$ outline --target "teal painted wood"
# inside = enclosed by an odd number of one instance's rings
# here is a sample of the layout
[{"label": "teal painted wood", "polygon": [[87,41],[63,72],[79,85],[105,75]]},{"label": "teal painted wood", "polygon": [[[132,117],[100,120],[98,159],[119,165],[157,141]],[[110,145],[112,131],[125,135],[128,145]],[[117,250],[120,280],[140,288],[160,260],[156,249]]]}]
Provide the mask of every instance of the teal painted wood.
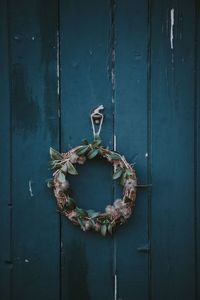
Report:
[{"label": "teal painted wood", "polygon": [[[94,1],[90,0],[84,1],[78,0],[76,1],[61,1],[60,14],[61,18],[60,29],[61,38],[60,42],[61,60],[61,120],[62,132],[61,147],[63,151],[80,144],[82,138],[87,138],[92,141],[92,130],[89,113],[100,104],[104,104],[106,115],[101,134],[104,144],[112,148],[113,138],[113,107],[112,103],[111,66],[111,10],[109,1]],[[94,233],[85,233],[62,217],[62,299],[76,300],[81,299],[110,300],[114,297],[113,250],[113,238],[104,238]],[[70,179],[76,200],[80,206],[87,208],[93,208],[97,210],[103,210],[107,204],[113,201],[112,170],[110,166],[94,160],[79,169],[80,176]]]},{"label": "teal painted wood", "polygon": [[195,260],[196,270],[196,299],[200,299],[200,183],[199,185],[200,179],[200,91],[199,87],[200,79],[200,8],[199,3],[200,2],[196,1],[196,51],[195,55],[196,61],[196,77],[195,86],[196,90],[195,94],[196,98],[196,116],[195,120],[196,122],[195,126],[196,142],[195,146],[196,146],[195,158],[194,163],[196,167],[195,168],[195,172],[196,180],[195,184],[196,194],[195,193],[196,199],[195,207],[196,213],[196,220],[195,218],[196,224],[196,257],[195,255],[196,261]]},{"label": "teal painted wood", "polygon": [[59,299],[59,254],[60,250],[59,233],[59,216],[55,213],[56,207],[46,186],[46,180],[50,175],[47,169],[47,165],[49,158],[48,150],[50,145],[54,146],[58,145],[58,117],[57,112],[58,106],[56,70],[56,54],[57,12],[57,1],[21,1],[16,5],[16,1],[9,1],[10,36],[11,57],[10,58],[12,114],[12,174],[13,228],[12,234],[13,242],[13,256],[12,295],[12,300],[19,299],[46,299],[51,300]]},{"label": "teal painted wood", "polygon": [[195,231],[194,181],[194,118],[195,112],[194,99],[195,77],[194,68],[195,16],[194,1],[153,1],[152,6],[152,103],[152,183],[153,187],[152,194],[152,299],[157,300],[164,299],[181,299],[186,300],[195,299]]},{"label": "teal painted wood", "polygon": [[10,220],[12,208],[11,206],[10,191],[10,123],[9,80],[9,57],[8,34],[7,6],[6,1],[0,1],[0,26],[2,30],[0,32],[0,44],[2,45],[0,48],[0,60],[1,78],[0,85],[1,95],[0,116],[1,114],[0,123],[0,133],[2,141],[0,149],[0,186],[2,193],[0,200],[0,246],[0,295],[4,300],[8,300],[10,296],[10,279],[12,267],[11,256],[11,224]]},{"label": "teal painted wood", "polygon": [[[124,154],[135,166],[138,178],[138,183],[147,183],[147,162],[149,158],[148,153],[148,130],[147,125],[148,117],[147,113],[148,105],[147,98],[148,80],[147,76],[148,56],[148,1],[130,1],[116,1],[116,49],[115,88],[116,92],[115,107],[115,129],[117,150]],[[148,247],[149,242],[148,231],[148,206],[147,191],[145,190],[138,193],[136,200],[136,206],[132,217],[116,236],[116,265],[117,287],[117,299],[144,299],[149,299],[148,280],[148,251],[139,251],[139,248]]]},{"label": "teal painted wood", "polygon": [[[107,0],[100,1],[62,0],[60,4],[56,1],[12,1],[1,0],[0,5],[0,41],[3,46],[0,50],[1,81],[0,130],[1,139],[0,156],[0,185],[1,189],[0,206],[0,294],[1,300],[29,299],[68,300],[131,299],[176,300],[196,300],[200,298],[200,257],[199,146],[199,77],[200,67],[199,60],[200,22],[198,1],[155,1]],[[103,238],[96,234],[83,232],[58,214],[53,194],[46,187],[45,179],[51,176],[47,169],[49,145],[64,151],[79,144],[82,138],[93,139],[89,115],[90,110],[101,104],[105,105],[105,120],[102,130],[103,143],[112,149],[115,135],[117,149],[136,164],[139,183],[152,183],[152,189],[138,191],[135,211],[128,224],[118,230],[114,237]],[[78,169],[81,176],[70,178],[75,198],[80,206],[101,210],[118,195],[118,187],[113,184],[111,166],[95,160]],[[61,77],[57,78],[57,62]],[[60,81],[60,95],[56,92]]]}]

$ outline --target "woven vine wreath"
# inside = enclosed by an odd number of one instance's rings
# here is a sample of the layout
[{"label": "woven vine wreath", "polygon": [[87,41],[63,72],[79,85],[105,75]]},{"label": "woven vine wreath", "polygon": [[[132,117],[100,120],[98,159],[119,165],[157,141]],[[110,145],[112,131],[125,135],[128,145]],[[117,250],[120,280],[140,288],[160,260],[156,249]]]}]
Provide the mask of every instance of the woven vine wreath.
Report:
[{"label": "woven vine wreath", "polygon": [[[93,230],[101,233],[104,237],[107,233],[111,234],[115,231],[116,227],[126,222],[130,217],[135,205],[137,181],[136,177],[136,173],[132,165],[128,163],[124,156],[116,152],[103,147],[101,143],[101,139],[99,135],[100,129],[97,134],[93,129],[94,136],[94,140],[91,144],[84,140],[83,144],[76,147],[65,153],[60,153],[52,148],[50,148],[51,165],[52,169],[56,169],[53,175],[53,179],[48,181],[48,187],[53,188],[59,210],[63,214],[74,224],[80,226],[83,231]],[[76,168],[76,165],[84,165],[87,159],[91,160],[97,157],[101,159],[105,159],[114,167],[113,180],[118,179],[123,188],[123,194],[121,199],[116,199],[112,205],[107,205],[104,212],[97,212],[92,209],[88,209],[88,210],[78,207],[75,201],[71,196],[71,191],[69,181],[67,180],[69,175],[78,175]],[[97,109],[93,115],[94,116],[101,115]]]}]

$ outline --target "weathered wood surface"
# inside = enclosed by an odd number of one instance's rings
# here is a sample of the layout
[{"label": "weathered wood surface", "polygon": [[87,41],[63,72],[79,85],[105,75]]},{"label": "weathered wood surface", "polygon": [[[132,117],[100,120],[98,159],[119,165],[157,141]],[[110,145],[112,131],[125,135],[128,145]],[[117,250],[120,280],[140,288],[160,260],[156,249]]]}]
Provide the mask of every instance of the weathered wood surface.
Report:
[{"label": "weathered wood surface", "polygon": [[[0,4],[0,31],[1,105],[0,134],[1,138],[0,157],[0,184],[1,188],[0,207],[0,296],[2,300],[28,299],[69,300],[133,300],[166,300],[199,300],[200,257],[199,146],[199,55],[200,47],[199,12],[200,6],[198,1],[181,1],[81,0],[22,1],[18,2],[2,0]],[[139,183],[152,184],[152,188],[138,190],[136,210],[128,224],[119,229],[115,236],[104,238],[96,234],[85,233],[58,214],[53,194],[46,187],[45,180],[51,176],[48,170],[49,147],[64,151],[79,144],[83,138],[92,139],[92,131],[89,116],[90,110],[101,104],[105,105],[105,119],[101,135],[105,146],[114,147],[134,163],[137,171]],[[112,170],[108,164],[97,161],[93,161],[78,169],[81,176],[70,178],[75,197],[80,206],[101,210],[118,195],[118,187],[112,181]]]}]

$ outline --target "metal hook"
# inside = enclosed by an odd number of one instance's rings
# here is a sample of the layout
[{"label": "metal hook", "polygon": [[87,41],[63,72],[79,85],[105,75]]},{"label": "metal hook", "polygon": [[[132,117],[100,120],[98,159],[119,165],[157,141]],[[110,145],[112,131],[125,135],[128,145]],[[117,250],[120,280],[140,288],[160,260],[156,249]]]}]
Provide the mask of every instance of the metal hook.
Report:
[{"label": "metal hook", "polygon": [[[101,105],[95,109],[91,114],[90,116],[92,125],[94,139],[96,137],[94,136],[99,136],[101,131],[103,121],[104,117],[102,113],[100,111],[104,109],[103,105]],[[95,125],[94,124],[100,125],[99,126],[97,133],[95,130]]]}]

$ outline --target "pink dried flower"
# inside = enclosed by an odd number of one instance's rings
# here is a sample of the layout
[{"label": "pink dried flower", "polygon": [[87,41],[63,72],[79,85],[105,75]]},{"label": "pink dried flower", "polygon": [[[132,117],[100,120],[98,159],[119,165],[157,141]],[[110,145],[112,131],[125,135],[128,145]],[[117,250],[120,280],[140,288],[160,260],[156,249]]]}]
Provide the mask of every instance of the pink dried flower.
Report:
[{"label": "pink dried flower", "polygon": [[125,189],[135,189],[135,188],[137,184],[136,180],[134,179],[129,178],[125,183]]},{"label": "pink dried flower", "polygon": [[84,165],[83,164],[85,163],[86,159],[86,157],[84,156],[79,156],[78,161],[77,159],[78,164]]},{"label": "pink dried flower", "polygon": [[130,207],[124,207],[121,211],[122,214],[125,219],[128,219],[131,215],[132,211]]},{"label": "pink dried flower", "polygon": [[71,220],[76,217],[77,217],[77,212],[73,211],[72,211],[68,214],[68,218]]},{"label": "pink dried flower", "polygon": [[71,153],[70,157],[69,158],[69,159],[72,164],[77,162],[77,161],[79,157],[76,153]]},{"label": "pink dried flower", "polygon": [[90,229],[91,227],[91,223],[89,221],[85,221],[85,229],[86,231]]},{"label": "pink dried flower", "polygon": [[114,202],[114,207],[119,209],[122,208],[124,203],[123,203],[121,199],[116,199]]},{"label": "pink dried flower", "polygon": [[97,230],[97,232],[100,231],[101,225],[98,223],[96,223],[94,228],[96,232]]},{"label": "pink dried flower", "polygon": [[109,205],[107,205],[105,209],[106,213],[110,213],[109,214],[113,211],[113,206]]}]

